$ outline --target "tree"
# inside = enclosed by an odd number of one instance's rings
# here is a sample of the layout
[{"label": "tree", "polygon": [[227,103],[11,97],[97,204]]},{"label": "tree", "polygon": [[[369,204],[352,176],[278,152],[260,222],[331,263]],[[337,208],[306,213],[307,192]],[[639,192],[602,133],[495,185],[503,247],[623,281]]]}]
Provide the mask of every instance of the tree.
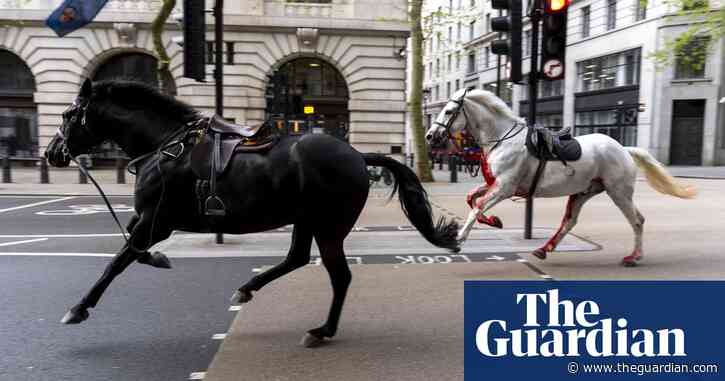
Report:
[{"label": "tree", "polygon": [[[671,65],[676,62],[680,65],[696,70],[701,69],[705,62],[709,53],[721,38],[725,37],[725,5],[717,9],[711,9],[708,0],[664,0],[665,5],[676,10],[668,19],[679,18],[688,18],[690,23],[686,31],[674,38],[666,38],[663,47],[653,52],[650,56],[656,63],[660,67]],[[640,0],[640,6],[646,6],[648,0]],[[698,44],[700,49],[692,49]]]},{"label": "tree", "polygon": [[413,133],[414,143],[418,157],[416,169],[418,176],[422,182],[431,182],[434,180],[432,174],[430,160],[425,139],[425,128],[423,124],[422,98],[423,84],[423,39],[422,16],[423,0],[411,0],[410,5],[411,41],[412,59],[411,77],[412,77],[410,101],[411,123],[411,128]]},{"label": "tree", "polygon": [[411,76],[410,97],[411,129],[413,133],[414,143],[418,157],[416,169],[417,174],[422,182],[432,182],[433,178],[427,146],[424,135],[426,131],[423,121],[422,103],[423,99],[423,73],[424,69],[423,56],[423,42],[434,37],[439,41],[449,42],[447,38],[444,39],[439,27],[447,25],[452,25],[459,22],[467,24],[476,17],[473,12],[464,11],[456,13],[447,12],[441,8],[423,16],[424,0],[410,0],[409,4],[409,20],[411,28]]},{"label": "tree", "polygon": [[162,39],[165,23],[176,5],[176,0],[163,0],[163,2],[156,17],[152,23],[151,27],[152,33],[152,38],[158,62],[158,80],[160,89],[167,94],[171,92],[173,84],[169,82],[174,80],[169,70],[170,64],[170,60]]}]

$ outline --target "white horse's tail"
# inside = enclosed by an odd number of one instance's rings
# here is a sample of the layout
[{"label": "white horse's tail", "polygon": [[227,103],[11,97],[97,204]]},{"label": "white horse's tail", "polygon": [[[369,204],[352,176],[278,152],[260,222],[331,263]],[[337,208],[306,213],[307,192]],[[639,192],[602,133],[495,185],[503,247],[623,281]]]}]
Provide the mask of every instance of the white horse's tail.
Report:
[{"label": "white horse's tail", "polygon": [[656,190],[661,193],[670,195],[681,198],[690,199],[695,197],[697,192],[695,187],[678,183],[667,171],[664,166],[660,163],[645,149],[634,147],[624,147],[627,152],[632,156],[639,168],[643,170],[649,184]]}]

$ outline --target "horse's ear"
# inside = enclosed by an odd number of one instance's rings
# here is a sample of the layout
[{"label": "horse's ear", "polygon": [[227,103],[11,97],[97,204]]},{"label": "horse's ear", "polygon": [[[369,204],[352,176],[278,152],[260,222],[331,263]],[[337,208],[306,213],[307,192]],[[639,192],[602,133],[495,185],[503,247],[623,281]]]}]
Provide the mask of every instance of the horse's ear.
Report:
[{"label": "horse's ear", "polygon": [[85,98],[90,98],[92,94],[92,83],[90,79],[86,78],[83,84],[79,96]]}]

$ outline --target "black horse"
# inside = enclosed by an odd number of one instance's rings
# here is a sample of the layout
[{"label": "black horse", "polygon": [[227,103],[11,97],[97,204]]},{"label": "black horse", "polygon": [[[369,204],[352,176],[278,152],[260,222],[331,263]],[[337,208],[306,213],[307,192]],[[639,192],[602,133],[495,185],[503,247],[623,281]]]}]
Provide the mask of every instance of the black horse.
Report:
[{"label": "black horse", "polygon": [[[305,344],[312,345],[335,335],[341,311],[351,276],[343,249],[343,241],[355,225],[368,197],[368,180],[367,165],[387,168],[396,177],[393,192],[398,192],[402,208],[412,223],[431,244],[451,250],[458,250],[457,223],[443,218],[434,223],[426,192],[413,172],[395,160],[378,154],[361,154],[346,143],[325,135],[284,136],[267,153],[237,153],[219,180],[218,194],[227,204],[226,216],[213,221],[200,209],[197,179],[190,168],[190,148],[194,139],[188,131],[202,116],[189,106],[142,83],[123,81],[106,81],[93,84],[86,79],[76,100],[63,115],[63,124],[47,148],[46,156],[52,166],[67,167],[71,158],[89,152],[104,141],[113,141],[131,158],[138,158],[135,191],[135,209],[137,214],[128,225],[130,236],[127,243],[112,260],[101,277],[84,298],[64,316],[62,323],[77,324],[88,318],[88,308],[95,307],[102,294],[116,276],[134,261],[158,267],[170,267],[165,255],[146,251],[154,244],[168,238],[173,230],[238,234],[258,232],[293,224],[292,243],[286,259],[278,265],[254,277],[235,292],[233,302],[249,302],[253,293],[271,281],[309,263],[312,238],[316,240],[323,263],[329,273],[333,290],[333,301],[325,324],[308,332]],[[184,140],[184,145],[175,145],[174,155],[162,154],[172,138]]]}]

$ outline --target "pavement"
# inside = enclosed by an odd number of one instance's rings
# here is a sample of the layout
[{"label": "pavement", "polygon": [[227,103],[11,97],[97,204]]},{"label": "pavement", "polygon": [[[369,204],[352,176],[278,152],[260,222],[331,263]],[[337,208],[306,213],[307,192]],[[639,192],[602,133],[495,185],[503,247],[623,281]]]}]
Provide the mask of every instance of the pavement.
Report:
[{"label": "pavement", "polygon": [[[503,220],[504,230],[480,228],[459,254],[433,251],[408,228],[409,223],[395,201],[385,202],[391,188],[375,185],[356,229],[345,243],[354,275],[337,336],[326,345],[312,350],[297,345],[305,331],[320,324],[326,315],[331,295],[328,278],[314,255],[311,265],[289,274],[256,293],[253,301],[240,307],[227,331],[217,331],[224,340],[215,355],[201,356],[207,367],[195,362],[192,370],[179,363],[191,353],[185,345],[196,346],[209,329],[192,322],[185,334],[160,337],[152,330],[141,330],[123,344],[113,340],[114,324],[99,318],[99,333],[91,349],[82,350],[83,342],[64,336],[74,347],[55,360],[67,363],[80,360],[97,378],[78,373],[46,372],[78,379],[119,379],[171,380],[163,367],[180,367],[184,378],[214,380],[462,380],[463,294],[463,279],[725,279],[725,260],[719,239],[725,226],[725,169],[671,168],[684,182],[698,187],[699,195],[695,200],[682,200],[658,194],[640,178],[634,201],[645,217],[644,259],[640,266],[624,269],[618,262],[633,249],[632,229],[605,194],[588,201],[576,226],[561,250],[540,261],[527,254],[554,233],[564,212],[566,198],[535,200],[534,241],[522,240],[524,205],[521,201],[504,201],[491,212]],[[209,267],[190,281],[198,298],[206,293],[216,306],[199,306],[205,316],[227,316],[224,301],[241,279],[219,269],[233,264],[222,261],[242,261],[256,273],[281,260],[289,237],[285,230],[230,238],[224,247],[211,246],[211,236],[178,234],[161,244],[173,262],[197,261]],[[34,210],[22,222],[5,220],[1,233],[22,235],[25,225],[49,235],[69,225],[75,210],[92,211],[83,222],[74,222],[75,229],[86,230],[95,225],[105,224],[108,216],[90,206],[99,200],[82,196],[25,209],[15,209],[31,203],[96,193],[90,186],[73,184],[75,173],[69,170],[57,176],[58,184],[0,184],[0,212],[12,220],[16,211]],[[436,214],[461,219],[468,213],[464,195],[481,179],[461,176],[458,183],[446,183],[448,172],[435,171],[436,183],[426,184]],[[108,253],[121,237],[106,245],[92,238],[48,238],[52,241],[34,242],[0,249],[34,252],[73,250]],[[124,351],[155,354],[165,350],[173,356],[155,356],[152,377],[139,377],[144,362],[139,358],[122,359]],[[184,301],[172,298],[170,303],[149,302],[148,310],[171,316]],[[14,296],[54,286],[36,280],[20,291],[12,281],[2,287]],[[32,304],[43,299],[25,300],[15,296],[7,313],[22,310],[32,320]],[[103,185],[109,194],[130,195],[131,185]],[[72,287],[74,297],[55,291],[46,294],[68,303],[85,288]],[[137,314],[118,308],[109,309],[105,319],[118,314],[121,321]],[[34,274],[23,267],[6,264],[8,280],[15,274]],[[189,292],[177,283],[157,286],[160,291]],[[32,328],[13,315],[6,318],[16,321],[23,333]],[[96,171],[103,179],[116,179],[113,171]],[[156,328],[162,320],[146,317],[145,323]],[[32,199],[33,195],[54,193],[57,197]],[[45,266],[67,266],[44,258]],[[51,302],[54,319],[62,307]],[[129,203],[131,199],[118,197],[113,204]],[[24,348],[23,337],[14,336],[17,346]],[[53,328],[39,328],[47,339]],[[95,276],[98,269],[81,269]],[[133,306],[133,297],[120,304]],[[227,319],[213,322],[214,330]],[[150,297],[133,293],[140,301]],[[130,371],[112,371],[114,365]],[[142,273],[154,271],[138,265]],[[52,215],[60,210],[71,215]],[[133,277],[127,282],[147,281]],[[50,279],[63,278],[59,272]],[[208,291],[209,284],[220,289]],[[64,340],[54,345],[68,345]]]}]

